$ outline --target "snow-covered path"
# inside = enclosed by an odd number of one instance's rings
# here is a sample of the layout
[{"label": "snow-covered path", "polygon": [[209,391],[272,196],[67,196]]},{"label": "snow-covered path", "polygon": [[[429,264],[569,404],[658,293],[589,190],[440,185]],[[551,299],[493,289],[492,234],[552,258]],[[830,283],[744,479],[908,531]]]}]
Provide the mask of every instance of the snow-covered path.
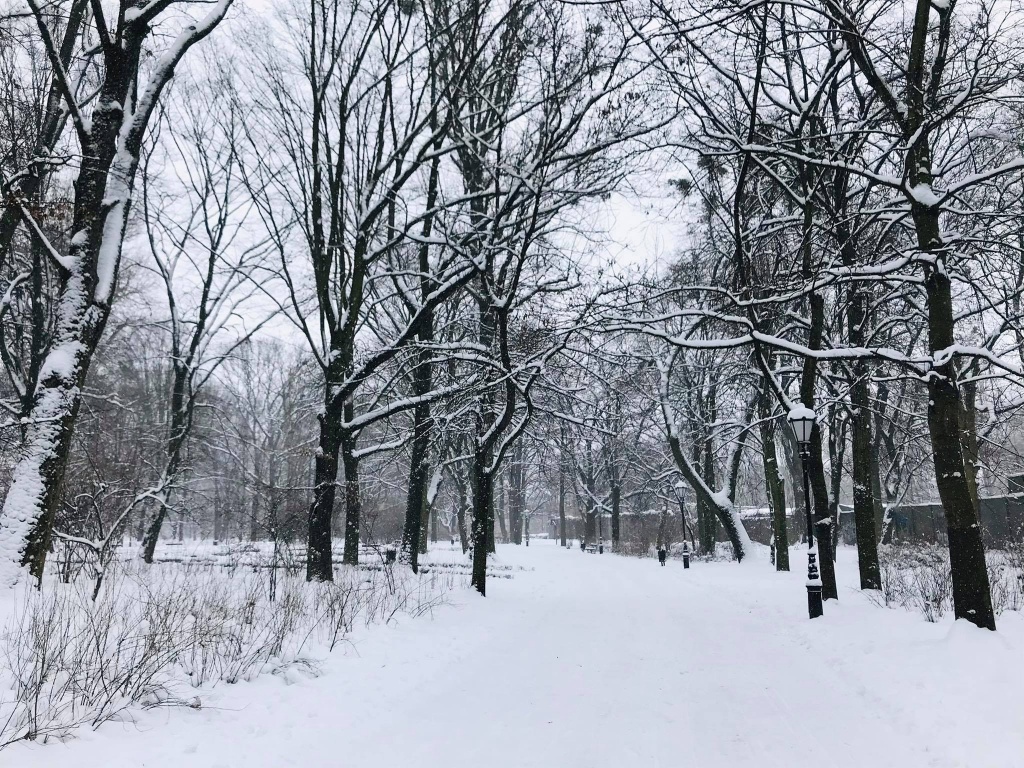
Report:
[{"label": "snow-covered path", "polygon": [[[501,547],[501,560],[533,569],[491,581],[486,601],[466,591],[433,617],[364,632],[347,654],[334,654],[323,677],[287,685],[275,677],[217,689],[199,711],[180,709],[143,713],[134,725],[109,724],[68,744],[18,746],[0,753],[0,765],[27,768],[265,768],[393,765],[423,768],[486,766],[490,768],[658,768],[943,767],[998,768],[1024,765],[1024,619],[1004,613],[996,635],[948,621],[934,626],[906,612],[876,608],[849,587],[842,590],[842,604],[827,603],[824,620],[808,622],[800,573],[774,574],[766,564],[696,564],[686,572],[678,561],[662,569],[656,561],[589,555],[537,540],[528,548]],[[840,561],[841,574],[852,580],[856,564]],[[794,566],[804,561],[794,550]]]}]

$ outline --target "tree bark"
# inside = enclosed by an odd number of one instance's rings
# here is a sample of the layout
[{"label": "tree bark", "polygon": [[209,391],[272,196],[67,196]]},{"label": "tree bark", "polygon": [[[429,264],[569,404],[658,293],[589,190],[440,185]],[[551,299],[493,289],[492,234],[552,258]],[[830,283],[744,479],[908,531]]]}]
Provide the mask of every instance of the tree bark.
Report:
[{"label": "tree bark", "polygon": [[597,538],[597,513],[591,505],[589,505],[584,515],[584,546],[588,546],[595,543]]},{"label": "tree bark", "polygon": [[[508,485],[504,473],[498,472],[496,476],[496,481],[497,487],[494,492],[494,499],[492,516],[497,520],[500,531],[501,540],[506,543],[509,541],[509,532],[506,526],[506,511],[509,505],[509,494]],[[493,544],[491,550],[494,551]]]},{"label": "tree bark", "polygon": [[425,492],[421,509],[421,520],[419,538],[418,554],[425,555],[428,551],[428,535],[431,513],[431,506]]},{"label": "tree bark", "polygon": [[[704,445],[704,450],[702,455],[703,465],[702,478],[709,488],[717,488],[717,481],[715,467],[714,444],[709,433]],[[705,530],[702,534],[702,540],[707,542],[704,548],[707,554],[715,554],[718,531],[718,518],[709,507],[709,505],[705,504],[704,524]],[[717,407],[712,412],[712,420],[717,420]]]},{"label": "tree bark", "polygon": [[[782,433],[780,442],[790,482],[790,488],[793,498],[793,509],[797,511],[797,516],[801,515],[806,506],[801,475],[802,470],[795,439],[790,428],[786,428]],[[798,541],[806,543],[806,533],[801,525],[797,525]]]},{"label": "tree bark", "polygon": [[333,581],[333,565],[331,524],[335,502],[339,464],[338,455],[340,450],[343,412],[336,404],[329,403],[319,418],[319,442],[314,464],[314,484],[313,497],[308,517],[307,560],[306,581]]},{"label": "tree bark", "polygon": [[613,550],[617,550],[620,542],[620,519],[621,497],[621,486],[615,481],[610,490],[611,522],[611,531]]},{"label": "tree bark", "polygon": [[477,451],[474,456],[472,470],[473,514],[471,527],[472,533],[472,548],[473,552],[471,584],[482,596],[486,596],[486,578],[487,556],[493,532],[493,500],[492,475],[487,470],[489,459],[489,452]]},{"label": "tree bark", "polygon": [[[819,561],[823,599],[839,599],[835,576],[832,530],[833,522],[830,515],[827,484],[822,457],[823,447],[820,427],[816,422],[812,432],[808,465],[814,513],[815,533],[820,556]],[[825,308],[823,298],[816,292],[810,295],[811,324],[809,332],[808,346],[812,349],[820,349],[825,322]],[[817,371],[817,359],[809,355],[804,360],[800,390],[802,402],[808,408],[814,408]]]},{"label": "tree bark", "polygon": [[775,566],[777,571],[790,571],[784,482],[780,471],[775,440],[775,421],[771,411],[772,400],[770,391],[764,386],[760,402],[761,408],[760,434],[762,445],[762,459],[768,499],[772,522],[772,532],[775,545]]},{"label": "tree bark", "polygon": [[[853,379],[850,392],[852,411],[851,425],[852,443],[853,504],[858,556],[858,564],[861,589],[881,590],[881,578],[877,547],[874,454],[872,435],[867,365],[860,359],[853,362]],[[866,321],[866,295],[852,283],[848,293],[848,318],[850,345],[854,347],[863,346],[864,340],[863,326]]]},{"label": "tree bark", "polygon": [[[361,495],[359,473],[359,458],[355,455],[356,443],[355,435],[345,429],[342,435],[342,458],[345,474],[345,531],[343,557],[343,563],[347,565],[358,565],[361,522]],[[347,418],[351,418],[349,405],[346,405]]]},{"label": "tree bark", "polygon": [[[709,508],[708,502],[697,494],[695,504],[697,528],[697,536],[700,555],[711,555],[714,550],[714,538],[709,536],[709,529],[707,518],[713,514]],[[694,465],[703,469],[702,455],[699,442],[695,442],[693,447]]]},{"label": "tree bark", "polygon": [[[872,436],[872,414],[870,400],[868,365],[863,358],[855,358],[851,366],[852,379],[850,383],[853,501],[860,584],[861,589],[881,589],[881,581],[877,542],[880,526],[880,501],[878,497],[877,453]],[[847,320],[849,345],[854,348],[866,346],[869,300],[864,287],[852,281],[847,290]],[[840,217],[836,225],[836,233],[844,266],[853,269],[858,262],[858,249],[846,220]],[[847,201],[847,175],[837,173],[834,194],[836,209],[844,213]]]},{"label": "tree bark", "polygon": [[[955,357],[949,356],[946,362],[933,366],[928,381],[929,404],[928,419],[937,486],[945,513],[953,588],[954,614],[981,627],[995,630],[995,621],[977,507],[977,494],[972,482],[973,477],[964,448],[970,441],[963,429],[967,422],[957,381]],[[926,271],[925,284],[928,300],[929,348],[933,355],[954,345],[954,315],[951,285],[940,254],[938,265]],[[930,231],[938,243],[938,214],[927,228],[918,225],[918,239],[931,243]]]},{"label": "tree bark", "polygon": [[[421,540],[424,536],[422,520],[429,480],[429,468],[428,457],[432,430],[431,409],[429,401],[423,400],[413,408],[413,437],[410,461],[408,487],[402,545],[403,559],[407,561],[414,573],[418,572],[418,557],[421,551]],[[420,350],[416,353],[419,359],[413,373],[413,395],[419,397],[425,396],[432,388],[432,373],[429,350]]]},{"label": "tree bark", "polygon": [[508,504],[510,539],[513,544],[521,545],[523,540],[523,532],[526,497],[526,472],[524,460],[525,447],[521,439],[513,449],[509,468],[508,481]]},{"label": "tree bark", "polygon": [[558,470],[559,474],[558,504],[558,508],[560,535],[560,544],[563,548],[567,546],[566,517],[566,477],[565,448],[565,430],[564,425],[560,425],[559,464]]},{"label": "tree bark", "polygon": [[461,477],[456,480],[456,484],[458,491],[458,506],[456,511],[457,523],[461,547],[463,554],[469,551],[470,545],[469,533],[467,529],[466,518],[466,512],[469,507],[469,500],[466,493],[467,483],[462,483]]},{"label": "tree bark", "polygon": [[840,497],[845,459],[846,443],[846,423],[838,418],[838,404],[832,402],[828,408],[828,422],[831,426],[829,433],[829,477],[830,481],[829,494],[829,515],[832,521],[832,553],[835,560],[839,544],[839,535],[841,523]]},{"label": "tree bark", "polygon": [[879,453],[880,449],[880,442],[873,433],[872,438],[870,461],[871,481],[873,504],[873,517],[876,542],[881,542],[881,536],[885,510],[883,499],[884,490],[881,482]]},{"label": "tree bark", "polygon": [[262,463],[259,459],[260,450],[256,446],[254,438],[253,447],[253,475],[255,479],[252,485],[252,496],[250,508],[249,533],[249,538],[250,542],[255,542],[259,540],[260,530],[259,518],[260,504],[260,495],[259,483],[263,476],[263,468]]}]

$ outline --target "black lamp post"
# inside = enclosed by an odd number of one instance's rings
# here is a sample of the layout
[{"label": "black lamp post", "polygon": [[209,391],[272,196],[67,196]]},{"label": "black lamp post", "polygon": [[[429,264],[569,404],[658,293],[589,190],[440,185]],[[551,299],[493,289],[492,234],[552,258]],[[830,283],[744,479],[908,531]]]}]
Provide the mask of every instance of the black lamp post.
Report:
[{"label": "black lamp post", "polygon": [[[802,468],[805,500],[808,547],[808,565],[807,588],[809,617],[813,619],[823,615],[822,585],[817,564],[817,550],[814,542],[808,466],[810,455],[810,441],[816,418],[814,411],[802,405],[796,405],[789,411],[788,418],[799,446]],[[785,544],[780,542],[780,546]]]},{"label": "black lamp post", "polygon": [[683,561],[684,569],[690,568],[690,553],[686,539],[687,535],[687,524],[685,506],[685,484],[680,480],[673,487],[674,493],[679,506],[681,516],[683,536]]}]

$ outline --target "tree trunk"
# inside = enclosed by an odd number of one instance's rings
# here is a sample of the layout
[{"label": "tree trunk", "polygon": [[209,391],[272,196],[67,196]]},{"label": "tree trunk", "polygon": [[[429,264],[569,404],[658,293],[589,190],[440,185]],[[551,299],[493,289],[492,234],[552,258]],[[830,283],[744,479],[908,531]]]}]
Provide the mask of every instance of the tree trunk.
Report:
[{"label": "tree trunk", "polygon": [[487,558],[490,542],[493,536],[493,498],[492,475],[486,471],[489,458],[488,452],[477,452],[474,456],[472,471],[473,508],[472,529],[472,548],[473,552],[471,584],[482,596],[486,596],[486,576]]},{"label": "tree trunk", "polygon": [[341,445],[341,428],[342,414],[340,406],[329,404],[319,418],[320,426],[319,444],[314,463],[314,483],[313,498],[308,517],[307,566],[306,581],[333,581],[332,531],[331,526],[336,493],[339,463],[338,456]]},{"label": "tree trunk", "polygon": [[259,540],[259,534],[260,530],[259,521],[260,501],[259,478],[263,477],[259,461],[254,459],[254,475],[257,480],[253,483],[249,526],[249,538],[250,542],[255,542]]},{"label": "tree trunk", "polygon": [[[419,534],[419,539],[418,554],[425,555],[428,551],[428,528],[430,523],[431,511],[432,506],[428,497],[429,496],[428,489],[424,489],[423,498],[421,508],[421,520]],[[429,477],[430,468],[428,463],[427,468]]]},{"label": "tree trunk", "polygon": [[[881,524],[881,506],[879,495],[877,448],[872,438],[872,417],[869,387],[869,371],[865,360],[857,357],[852,364],[852,379],[850,383],[852,448],[853,502],[860,583],[861,589],[882,589],[877,548],[877,542]],[[865,345],[869,303],[868,296],[863,287],[852,281],[847,289],[847,320],[849,345],[857,349]],[[844,266],[853,269],[858,261],[858,249],[845,220],[840,220],[836,227]],[[844,206],[847,197],[845,176],[839,176],[835,196],[837,206]]]},{"label": "tree trunk", "polygon": [[[815,531],[819,553],[819,562],[823,599],[839,599],[835,577],[832,531],[833,522],[830,516],[828,493],[823,461],[823,447],[820,427],[816,423],[812,432],[807,470],[809,474],[814,513]],[[825,310],[824,301],[818,293],[811,293],[810,300],[811,327],[809,331],[808,348],[820,349],[825,323]],[[817,358],[808,355],[804,360],[800,389],[801,400],[807,408],[814,408],[817,370]]]},{"label": "tree trunk", "polygon": [[[969,485],[973,493],[976,507],[979,505],[980,491],[978,484],[978,471],[980,464],[979,446],[977,434],[977,414],[976,410],[977,380],[971,380],[964,383],[962,389],[962,442]],[[973,364],[970,369],[976,369]]]},{"label": "tree trunk", "polygon": [[[408,562],[414,573],[418,571],[418,558],[424,533],[422,529],[422,518],[429,479],[428,457],[432,428],[431,409],[428,400],[417,404],[413,410],[413,437],[410,462],[408,487],[402,545],[403,559]],[[421,350],[417,352],[419,358],[413,373],[413,396],[425,396],[432,388],[432,373],[429,350]]]},{"label": "tree trunk", "polygon": [[613,550],[618,550],[620,539],[620,518],[621,496],[621,487],[617,482],[612,485],[610,493],[611,517],[611,531]]},{"label": "tree trunk", "polygon": [[834,561],[839,544],[839,537],[841,522],[840,497],[845,459],[846,441],[846,424],[838,419],[838,407],[837,403],[831,403],[828,408],[828,422],[832,427],[829,432],[830,483],[829,496],[829,515],[832,521],[832,552]]},{"label": "tree trunk", "polygon": [[597,538],[597,512],[592,508],[588,508],[584,515],[584,546],[588,546],[595,543]]},{"label": "tree trunk", "polygon": [[775,545],[775,566],[777,571],[790,571],[784,482],[780,471],[775,440],[775,421],[771,412],[771,404],[770,391],[765,387],[760,401],[761,409],[760,436],[761,434],[763,468],[772,523],[772,532]]},{"label": "tree trunk", "polygon": [[341,448],[345,477],[345,533],[343,557],[343,563],[347,565],[358,565],[361,521],[361,498],[359,474],[359,458],[355,455],[356,443],[355,436],[347,431],[343,433]]},{"label": "tree trunk", "polygon": [[[700,554],[705,555],[710,554],[714,547],[706,540],[707,531],[706,518],[709,513],[706,502],[698,495],[695,500],[695,508],[697,535],[698,545]],[[692,447],[693,455],[693,465],[697,467],[702,467],[700,445],[699,441],[695,441]]]},{"label": "tree trunk", "polygon": [[459,533],[461,548],[464,555],[470,547],[469,533],[467,529],[466,518],[466,512],[469,507],[469,500],[467,497],[467,483],[462,482],[461,478],[457,478],[456,482],[458,490],[458,506],[456,511],[457,521],[457,527]]},{"label": "tree trunk", "polygon": [[[873,447],[867,365],[858,358],[853,365],[853,380],[850,392],[852,411],[851,427],[852,435],[853,510],[856,533],[860,585],[861,589],[881,590],[881,580],[877,546],[877,530],[876,525],[877,503],[875,492],[877,473],[877,461],[874,457],[875,451]],[[848,298],[848,317],[850,344],[854,347],[862,346],[864,342],[863,325],[866,319],[864,292],[851,283]]]},{"label": "tree trunk", "polygon": [[[425,506],[429,479],[428,457],[433,426],[430,401],[425,399],[433,386],[432,352],[425,348],[417,351],[417,363],[413,373],[413,395],[424,398],[415,406],[413,412],[413,440],[402,547],[404,557],[409,563],[414,573],[418,571],[418,554],[426,552],[422,515]],[[435,216],[431,213],[425,217],[423,224],[423,240],[417,252],[420,275],[420,298],[425,307],[432,288],[430,280],[429,244]],[[426,200],[427,211],[433,211],[438,195],[440,157],[435,157],[431,163]],[[427,311],[417,334],[418,340],[426,345],[434,340],[434,311]],[[431,131],[436,130],[435,120],[431,118]]]},{"label": "tree trunk", "polygon": [[566,517],[566,512],[565,508],[566,504],[566,470],[564,453],[565,439],[565,431],[564,426],[561,426],[561,435],[562,439],[559,448],[559,469],[558,512],[559,517],[560,537],[560,544],[563,548],[567,546]]},{"label": "tree trunk", "polygon": [[[30,413],[36,384],[42,365],[45,348],[45,337],[47,330],[47,318],[43,292],[44,288],[43,283],[46,256],[43,252],[42,244],[36,238],[32,238],[31,245],[32,265],[31,288],[31,316],[29,369],[21,404],[21,415],[24,419],[22,426],[22,440],[27,435],[28,417]],[[41,194],[36,200],[41,210],[43,201]]]},{"label": "tree trunk", "polygon": [[[951,356],[945,363],[933,366],[928,382],[929,403],[928,418],[936,480],[946,519],[953,588],[954,614],[981,627],[995,630],[995,621],[977,507],[977,496],[964,448],[971,440],[964,432],[966,419],[958,385],[955,357]],[[929,349],[934,354],[954,345],[954,315],[950,281],[944,270],[941,254],[939,264],[926,272],[925,284],[928,298]],[[931,241],[918,225],[918,238]],[[936,243],[939,229],[936,215],[934,225]]]},{"label": "tree trunk", "polygon": [[882,526],[884,517],[883,488],[880,475],[880,462],[879,458],[880,444],[873,433],[870,454],[871,485],[873,504],[873,518],[876,544],[881,541]]},{"label": "tree trunk", "polygon": [[513,544],[521,545],[523,540],[523,530],[526,499],[526,472],[524,460],[525,449],[523,441],[519,440],[514,448],[511,457],[508,478],[508,503],[510,539]]},{"label": "tree trunk", "polygon": [[[800,461],[796,442],[791,429],[787,428],[782,431],[782,438],[780,442],[788,476],[790,480],[790,488],[793,498],[793,509],[796,510],[797,517],[802,518],[803,511],[806,507],[806,502],[804,496],[802,480],[802,465]],[[806,531],[803,530],[803,526],[797,525],[798,542],[806,543]]]},{"label": "tree trunk", "polygon": [[[701,554],[708,555],[713,555],[715,551],[717,532],[717,522],[712,503],[698,495],[696,504],[697,516],[698,537]],[[701,478],[709,488],[716,488],[713,448],[713,443],[709,437],[703,444],[703,448],[696,462],[701,468]]]},{"label": "tree trunk", "polygon": [[190,371],[182,364],[176,360],[174,364],[170,404],[170,423],[165,450],[166,459],[157,508],[147,529],[143,542],[143,560],[148,564],[152,564],[155,554],[155,548],[159,540],[162,524],[165,518],[171,493],[170,483],[177,474],[180,466],[181,454],[191,424],[191,410],[188,391]]},{"label": "tree trunk", "polygon": [[[975,443],[976,435],[964,435],[965,427],[971,427],[965,416],[958,381],[957,358],[952,352],[955,342],[955,318],[951,284],[948,274],[949,246],[943,241],[939,206],[924,204],[915,199],[910,203],[918,249],[931,258],[922,261],[928,314],[928,343],[933,362],[927,377],[929,399],[928,420],[937,487],[946,518],[951,567],[954,614],[983,628],[996,629],[978,512],[977,495],[970,459],[965,450]],[[930,19],[932,3],[918,0],[910,48],[904,109],[903,137],[908,149],[904,161],[904,168],[911,189],[924,187],[930,190],[933,180],[930,132],[939,129],[928,124],[926,98],[926,48],[934,33]],[[949,26],[940,29],[940,52],[948,41]]]},{"label": "tree trunk", "polygon": [[167,494],[166,493],[157,501],[155,512],[147,527],[142,541],[143,559],[145,563],[150,564],[154,563],[155,553],[155,549],[158,542],[163,522],[166,516],[167,506]]},{"label": "tree trunk", "polygon": [[[220,494],[220,482],[214,481],[213,518],[213,532],[214,544],[219,543],[222,538],[222,514]],[[143,517],[140,514],[140,523]],[[140,535],[140,542],[142,538]]]},{"label": "tree trunk", "polygon": [[[496,476],[497,488],[493,491],[494,499],[492,517],[497,519],[500,536],[503,542],[509,542],[509,532],[506,526],[506,510],[509,505],[508,499],[509,497],[508,485],[504,473],[498,472]],[[492,543],[491,551],[493,552],[494,548]]]},{"label": "tree trunk", "polygon": [[[130,189],[124,187],[108,206],[108,179],[123,111],[119,105],[114,109],[108,81],[101,95],[93,124],[93,135],[98,138],[82,152],[92,160],[82,165],[75,187],[75,200],[69,261],[77,266],[62,276],[54,311],[56,321],[52,343],[35,390],[24,443],[24,455],[15,468],[0,518],[0,555],[6,563],[21,563],[38,582],[42,579],[51,542],[54,519],[59,505],[74,428],[89,367],[107,321],[119,258],[115,259],[106,285],[100,287],[97,269],[101,249],[109,238],[113,238],[119,255],[130,202]],[[137,163],[133,161],[118,169],[118,186],[125,186],[133,180]],[[14,582],[19,575],[11,569],[4,580]]]}]

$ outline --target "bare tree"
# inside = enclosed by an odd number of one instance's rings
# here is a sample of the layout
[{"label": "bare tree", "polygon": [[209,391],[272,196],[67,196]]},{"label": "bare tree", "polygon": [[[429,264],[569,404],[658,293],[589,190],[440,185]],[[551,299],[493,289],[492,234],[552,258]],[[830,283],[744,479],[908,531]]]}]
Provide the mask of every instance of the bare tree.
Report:
[{"label": "bare tree", "polygon": [[[365,412],[357,412],[357,396],[368,380],[389,365],[402,367],[397,358],[429,328],[433,309],[453,296],[472,276],[472,267],[456,249],[434,249],[435,259],[429,259],[430,224],[443,200],[424,211],[413,188],[424,172],[434,177],[440,143],[451,125],[443,107],[460,84],[465,61],[441,51],[457,33],[435,34],[433,10],[425,4],[417,14],[382,0],[352,4],[323,0],[286,19],[280,32],[294,42],[293,56],[263,57],[261,98],[253,113],[259,125],[250,135],[254,148],[250,184],[281,262],[280,275],[286,285],[288,310],[322,370],[325,384],[314,494],[309,516],[307,578],[319,580],[333,579],[331,524],[339,467],[343,467],[345,482],[345,563],[357,563],[360,534],[360,458],[380,448],[360,448],[357,441],[364,428],[436,396],[428,392],[395,400],[389,386],[363,399]],[[453,76],[436,89],[427,83],[433,62],[441,55],[452,61]],[[408,241],[424,246],[410,264]],[[451,21],[472,33],[473,17]],[[470,42],[465,56],[478,55]],[[267,145],[280,151],[261,151]]]},{"label": "bare tree", "polygon": [[249,236],[252,201],[244,192],[237,166],[236,148],[241,135],[240,118],[232,101],[223,102],[219,96],[230,89],[230,80],[211,69],[200,82],[186,82],[175,100],[161,112],[161,129],[144,155],[141,170],[143,223],[152,267],[159,277],[167,307],[167,319],[159,323],[168,332],[171,373],[168,396],[165,456],[160,477],[149,493],[153,508],[142,545],[142,559],[151,564],[182,465],[184,450],[193,428],[196,407],[204,388],[218,368],[270,320],[274,309],[261,308],[253,301],[261,296],[253,281],[264,257],[264,243]]},{"label": "bare tree", "polygon": [[[117,4],[117,17],[108,21],[103,5],[92,2],[90,23],[63,25],[52,9],[27,0],[39,45],[46,51],[52,94],[47,118],[54,126],[41,137],[41,157],[48,159],[52,136],[58,132],[66,109],[82,161],[76,176],[70,240],[62,251],[44,234],[30,207],[31,203],[11,178],[0,179],[19,217],[59,274],[55,313],[57,319],[34,394],[25,441],[25,453],[17,468],[0,517],[0,544],[7,583],[18,579],[19,566],[28,566],[35,579],[41,579],[83,387],[93,355],[102,336],[114,294],[141,147],[159,98],[185,53],[221,23],[232,0],[220,0],[199,19],[186,23],[163,50],[153,48],[154,30],[177,26],[169,9],[188,11],[192,4],[181,0],[155,0],[141,4],[125,0]],[[79,71],[65,65],[72,57],[89,62]],[[72,3],[73,15],[85,12],[85,3]],[[15,173],[31,175],[31,167]]]}]

